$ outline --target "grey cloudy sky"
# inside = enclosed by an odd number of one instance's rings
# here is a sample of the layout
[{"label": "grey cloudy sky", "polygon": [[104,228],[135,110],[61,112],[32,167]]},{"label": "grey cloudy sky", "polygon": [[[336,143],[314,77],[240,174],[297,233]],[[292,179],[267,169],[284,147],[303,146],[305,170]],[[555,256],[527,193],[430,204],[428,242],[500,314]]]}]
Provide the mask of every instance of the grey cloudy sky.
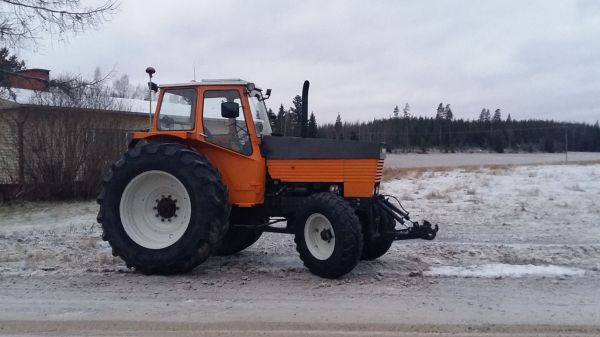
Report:
[{"label": "grey cloudy sky", "polygon": [[68,44],[46,41],[40,51],[20,53],[30,67],[50,68],[54,75],[64,72],[81,72],[91,76],[95,67],[129,74],[132,82],[146,82],[144,68],[150,64],[157,69],[156,79],[158,83],[191,81],[195,62],[197,78],[243,78],[274,90],[268,105],[275,110],[282,103],[289,107],[293,96],[299,93],[304,79],[311,80],[310,108],[320,122],[333,121],[339,111],[345,121],[366,120],[390,116],[395,105],[410,104],[414,115],[434,116],[439,102],[450,103],[457,118],[476,118],[483,107],[491,109],[500,108],[514,118],[537,118],[594,122],[600,118],[600,1],[363,1],[240,1],[204,1],[122,0],[119,12],[111,21],[98,30],[69,38]]}]

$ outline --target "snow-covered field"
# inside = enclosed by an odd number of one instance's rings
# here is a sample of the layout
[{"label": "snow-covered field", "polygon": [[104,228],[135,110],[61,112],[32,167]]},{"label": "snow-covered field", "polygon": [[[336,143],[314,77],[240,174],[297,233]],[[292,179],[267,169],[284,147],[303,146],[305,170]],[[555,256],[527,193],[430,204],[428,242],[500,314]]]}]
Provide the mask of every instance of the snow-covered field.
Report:
[{"label": "snow-covered field", "polygon": [[[167,296],[158,303],[186,301],[178,291],[183,291],[187,299],[199,296],[218,307],[197,309],[206,314],[215,314],[212,310],[231,311],[231,317],[241,320],[252,319],[243,308],[251,293],[259,294],[252,301],[264,301],[280,294],[301,302],[300,307],[286,301],[263,304],[277,306],[272,317],[287,318],[293,310],[295,319],[312,319],[316,312],[295,309],[323,305],[332,312],[322,317],[363,317],[390,318],[390,314],[409,306],[412,313],[398,320],[410,319],[427,323],[434,319],[423,313],[439,304],[438,322],[552,323],[556,316],[570,324],[600,322],[600,293],[596,290],[600,275],[600,164],[569,164],[496,168],[404,171],[384,184],[383,192],[398,196],[415,219],[427,219],[440,225],[438,236],[433,242],[419,240],[395,242],[388,254],[373,262],[362,261],[354,271],[340,280],[324,280],[310,274],[300,263],[291,235],[266,234],[251,248],[232,257],[213,257],[189,275],[172,277],[147,277],[128,271],[121,260],[112,257],[110,247],[100,239],[101,229],[95,221],[97,207],[94,202],[33,203],[0,207],[0,304],[0,318],[20,319],[20,314],[58,320],[63,316],[49,316],[35,308],[48,293],[55,291],[90,302],[91,310],[84,304],[54,305],[67,313],[73,305],[79,310],[72,318],[93,317],[98,312],[107,312],[105,306],[86,297],[109,292],[118,307],[128,306],[118,298],[133,296]],[[133,319],[189,317],[173,308],[167,315],[158,309],[141,318],[130,312]],[[359,301],[365,310],[344,310],[343,315],[327,305],[346,305]],[[31,301],[17,312],[11,307],[22,297]],[[388,314],[374,313],[379,306],[386,306]],[[502,293],[505,299],[496,299],[494,293]]]},{"label": "snow-covered field", "polygon": [[[573,267],[578,271],[596,271],[600,266],[600,165],[553,165],[549,166],[526,166],[498,169],[459,169],[447,171],[424,171],[407,172],[383,185],[383,193],[398,196],[415,219],[427,219],[442,226],[438,236],[433,242],[409,241],[395,243],[391,251],[378,261],[361,263],[353,275],[402,274],[416,270],[427,271],[430,267],[453,266],[471,266],[468,273],[458,270],[453,274],[476,276],[477,265],[496,265],[496,268],[483,268],[482,273],[489,277],[494,269],[501,275],[529,275],[521,271],[512,273],[498,268],[498,264],[536,267],[543,266]],[[53,203],[49,202],[0,207],[0,273],[22,275],[53,273],[79,273],[124,270],[123,263],[112,257],[110,247],[100,239],[102,229],[95,221],[97,205],[91,202]],[[200,269],[208,271],[225,263],[231,272],[245,272],[278,273],[288,271],[306,272],[296,255],[292,237],[279,234],[265,234],[257,244],[238,256],[212,259]],[[442,269],[446,272],[432,272],[425,275],[452,275],[451,269]],[[556,269],[548,268],[549,275],[556,275]],[[539,269],[531,275],[541,275],[545,269]]]},{"label": "snow-covered field", "polygon": [[386,160],[385,164],[387,168],[419,168],[468,166],[477,165],[525,165],[530,164],[561,163],[567,160],[572,162],[585,161],[600,161],[600,152],[568,152],[567,156],[563,153],[489,153],[475,152],[473,153],[430,153],[426,154],[412,153],[388,154]]}]

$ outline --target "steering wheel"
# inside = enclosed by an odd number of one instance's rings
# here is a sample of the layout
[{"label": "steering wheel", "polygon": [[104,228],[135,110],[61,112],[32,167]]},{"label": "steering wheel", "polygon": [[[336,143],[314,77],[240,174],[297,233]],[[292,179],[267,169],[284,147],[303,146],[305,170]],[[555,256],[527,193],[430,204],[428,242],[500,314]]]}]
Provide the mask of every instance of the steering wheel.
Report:
[{"label": "steering wheel", "polygon": [[161,128],[168,129],[174,128],[173,127],[175,122],[174,119],[168,116],[162,116],[160,119]]},{"label": "steering wheel", "polygon": [[230,142],[232,148],[241,153],[246,154],[251,153],[251,148],[249,148],[250,143],[246,136],[244,140],[240,138],[240,132],[247,135],[249,134],[248,130],[238,124],[236,119],[229,125],[234,127],[235,132],[230,135],[229,143]]}]

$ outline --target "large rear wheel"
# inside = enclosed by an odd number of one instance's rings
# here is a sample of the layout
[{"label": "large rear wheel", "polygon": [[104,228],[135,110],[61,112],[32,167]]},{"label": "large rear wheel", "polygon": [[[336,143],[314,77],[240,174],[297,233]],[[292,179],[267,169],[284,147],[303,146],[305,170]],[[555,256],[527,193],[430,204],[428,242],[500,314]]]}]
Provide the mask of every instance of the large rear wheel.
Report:
[{"label": "large rear wheel", "polygon": [[262,236],[262,232],[263,231],[249,228],[245,228],[231,227],[223,239],[216,251],[216,255],[221,256],[225,256],[234,254],[239,252],[249,247],[255,243]]},{"label": "large rear wheel", "polygon": [[128,151],[120,160],[113,164],[111,170],[105,179],[103,190],[98,199],[100,206],[98,220],[103,226],[103,239],[109,242],[113,249],[113,254],[122,258],[128,266],[147,274],[169,274],[187,272],[206,260],[227,230],[230,207],[227,203],[227,192],[218,172],[205,157],[185,146],[178,144],[164,143],[166,144],[143,144]]},{"label": "large rear wheel", "polygon": [[363,238],[360,224],[353,208],[341,197],[332,193],[318,193],[308,197],[299,214],[294,220],[294,226],[296,230],[295,240],[297,249],[304,264],[312,273],[325,278],[337,278],[351,271],[357,264],[361,256],[363,245]]}]

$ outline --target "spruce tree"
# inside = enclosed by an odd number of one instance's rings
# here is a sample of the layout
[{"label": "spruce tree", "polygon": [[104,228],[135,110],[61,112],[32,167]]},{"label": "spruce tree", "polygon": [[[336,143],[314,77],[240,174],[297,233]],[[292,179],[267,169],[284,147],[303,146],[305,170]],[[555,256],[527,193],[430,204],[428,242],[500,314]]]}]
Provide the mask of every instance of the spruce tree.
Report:
[{"label": "spruce tree", "polygon": [[396,105],[393,111],[393,114],[394,118],[399,118],[399,107]]},{"label": "spruce tree", "polygon": [[451,121],[453,119],[453,115],[452,111],[450,107],[450,103],[449,105],[448,103],[444,109],[444,115],[445,119]]},{"label": "spruce tree", "polygon": [[276,128],[277,132],[278,133],[283,135],[284,133],[285,124],[286,112],[284,107],[283,104],[281,104],[278,111],[277,116]]},{"label": "spruce tree", "polygon": [[443,103],[439,103],[437,110],[436,117],[436,119],[444,119],[445,117],[444,112],[444,108]]},{"label": "spruce tree", "polygon": [[496,109],[493,116],[492,121],[492,122],[497,123],[501,122],[502,121],[501,116],[501,111],[500,109]]},{"label": "spruce tree", "polygon": [[410,111],[411,107],[410,107],[409,103],[405,103],[405,105],[403,109],[403,118],[405,118],[406,119],[410,117]]},{"label": "spruce tree", "polygon": [[480,113],[478,120],[478,121],[483,123],[484,121],[485,123],[486,113],[486,108],[483,108],[481,112]]},{"label": "spruce tree", "polygon": [[291,122],[292,129],[290,134],[293,136],[300,136],[300,131],[302,127],[301,123],[306,123],[306,121],[302,121],[302,99],[300,95],[296,95],[292,101],[293,107],[290,109],[292,113],[291,118],[290,124]]},{"label": "spruce tree", "polygon": [[315,116],[313,112],[311,112],[310,117],[308,123],[308,132],[307,136],[310,138],[317,138],[318,136],[318,128]]},{"label": "spruce tree", "polygon": [[342,130],[343,127],[341,117],[339,112],[338,114],[334,126],[336,137],[336,139],[343,139]]}]

